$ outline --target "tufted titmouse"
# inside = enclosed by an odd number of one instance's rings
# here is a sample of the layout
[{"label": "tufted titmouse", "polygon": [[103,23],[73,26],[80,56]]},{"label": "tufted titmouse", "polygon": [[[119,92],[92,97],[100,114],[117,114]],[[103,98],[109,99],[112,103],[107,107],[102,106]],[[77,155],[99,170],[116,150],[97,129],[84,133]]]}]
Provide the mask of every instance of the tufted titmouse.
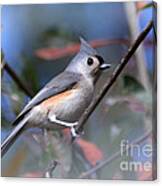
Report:
[{"label": "tufted titmouse", "polygon": [[40,127],[41,125],[45,125],[52,124],[55,129],[68,127],[71,129],[71,133],[74,138],[77,135],[75,130],[75,126],[79,123],[77,121],[90,103],[92,99],[94,90],[94,83],[97,76],[100,71],[110,67],[110,64],[105,64],[103,58],[98,55],[97,51],[90,46],[83,38],[80,38],[81,44],[80,51],[73,59],[64,71],[57,76],[48,83],[43,89],[39,91],[36,95],[25,107],[22,111],[17,117],[13,124],[16,126],[8,137],[3,141],[1,148],[1,152],[2,156],[6,153],[9,148],[16,139],[26,128],[33,127]]}]

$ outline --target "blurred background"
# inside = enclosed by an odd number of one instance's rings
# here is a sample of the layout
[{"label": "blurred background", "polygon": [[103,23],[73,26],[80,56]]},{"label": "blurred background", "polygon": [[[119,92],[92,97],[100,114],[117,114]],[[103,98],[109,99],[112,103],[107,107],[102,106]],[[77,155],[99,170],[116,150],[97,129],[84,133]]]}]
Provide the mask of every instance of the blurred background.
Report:
[{"label": "blurred background", "polygon": [[[154,4],[150,1],[134,3],[91,3],[63,4],[19,5],[4,5],[2,8],[1,41],[2,61],[1,76],[2,80],[1,113],[1,141],[12,131],[12,123],[16,116],[27,103],[37,92],[41,88],[54,76],[61,72],[67,65],[79,48],[79,36],[83,37],[92,44],[106,61],[111,63],[112,67],[110,71],[103,74],[97,83],[95,94],[100,90],[104,83],[110,76],[115,67],[127,52],[128,48],[151,19],[156,19]],[[120,143],[122,139],[128,139],[130,142],[139,137],[154,126],[152,107],[153,103],[152,94],[155,88],[156,77],[155,70],[156,66],[155,61],[156,56],[155,49],[156,45],[153,31],[152,30],[139,48],[113,87],[108,95],[106,95],[100,104],[93,113],[88,121],[84,130],[85,134],[71,145],[70,140],[69,131],[65,130],[58,132],[51,131],[47,135],[48,139],[45,140],[43,131],[39,129],[30,129],[19,138],[2,160],[2,176],[43,177],[44,173],[51,161],[57,159],[60,163],[52,173],[52,177],[63,178],[78,178],[85,172],[92,168],[97,164],[120,150]],[[146,157],[138,157],[136,151],[133,156],[119,157],[103,168],[89,175],[88,178],[95,179],[136,179],[141,180],[152,179],[152,172],[139,171],[135,172],[122,172],[119,168],[121,159],[142,161],[143,162],[148,161]],[[154,143],[150,135],[149,139],[144,141],[141,145],[150,144]],[[150,157],[149,161],[153,161],[153,157]]]}]

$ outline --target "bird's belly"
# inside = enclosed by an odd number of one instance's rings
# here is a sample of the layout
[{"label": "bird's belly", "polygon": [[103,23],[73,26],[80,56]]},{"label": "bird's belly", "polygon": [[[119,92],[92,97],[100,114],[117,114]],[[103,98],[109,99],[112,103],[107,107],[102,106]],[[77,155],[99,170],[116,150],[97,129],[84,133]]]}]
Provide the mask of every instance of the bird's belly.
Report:
[{"label": "bird's belly", "polygon": [[90,104],[93,94],[93,92],[85,93],[74,89],[72,94],[70,94],[64,98],[60,99],[57,98],[55,102],[54,103],[54,98],[49,101],[49,104],[41,104],[33,108],[31,113],[32,113],[30,121],[29,120],[30,125],[35,126],[37,126],[51,123],[48,118],[53,115],[55,115],[57,118],[58,119],[68,122],[73,122],[77,121],[80,117],[81,115],[88,106]]},{"label": "bird's belly", "polygon": [[92,94],[88,94],[88,97],[86,94],[82,93],[76,91],[73,95],[68,97],[68,98],[63,100],[56,106],[52,107],[50,112],[49,115],[51,114],[51,115],[55,114],[58,119],[63,120],[69,122],[74,122],[78,120],[91,101],[92,97]]},{"label": "bird's belly", "polygon": [[31,127],[39,127],[40,125],[44,125],[48,123],[47,116],[47,110],[41,108],[39,104],[38,106],[35,106],[29,113],[30,117],[28,121],[28,125],[26,125],[30,128]]}]

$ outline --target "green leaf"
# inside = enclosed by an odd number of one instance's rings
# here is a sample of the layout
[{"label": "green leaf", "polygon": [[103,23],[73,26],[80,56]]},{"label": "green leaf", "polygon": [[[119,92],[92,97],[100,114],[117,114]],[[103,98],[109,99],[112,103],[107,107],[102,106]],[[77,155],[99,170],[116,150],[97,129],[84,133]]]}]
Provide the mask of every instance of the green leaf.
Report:
[{"label": "green leaf", "polygon": [[142,91],[144,91],[144,88],[140,82],[133,77],[129,75],[125,75],[123,76],[123,80],[124,92],[127,93],[136,93]]},{"label": "green leaf", "polygon": [[23,59],[22,59],[24,63],[24,64],[21,74],[22,72],[22,77],[25,83],[26,81],[28,85],[31,90],[33,90],[33,92],[37,92],[39,90],[39,86],[38,82],[39,82],[38,80],[37,71],[34,64],[35,62],[34,58],[31,58],[27,56],[23,55]]}]

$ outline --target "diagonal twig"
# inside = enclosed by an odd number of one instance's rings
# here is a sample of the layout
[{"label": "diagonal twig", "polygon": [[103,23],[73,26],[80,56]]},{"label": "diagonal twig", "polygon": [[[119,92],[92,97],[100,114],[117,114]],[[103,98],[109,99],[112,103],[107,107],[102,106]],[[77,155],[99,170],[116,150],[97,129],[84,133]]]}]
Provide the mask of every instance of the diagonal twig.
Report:
[{"label": "diagonal twig", "polygon": [[44,174],[44,177],[47,178],[52,178],[52,174],[54,170],[59,163],[58,161],[54,160],[51,162],[50,163],[47,168]]},{"label": "diagonal twig", "polygon": [[8,63],[4,62],[3,63],[3,67],[6,71],[12,78],[20,89],[24,91],[23,92],[31,98],[35,95],[34,94],[33,91],[29,89],[25,83],[18,77],[14,70],[10,67]]},{"label": "diagonal twig", "polygon": [[[111,162],[119,157],[120,157],[121,152],[120,150],[118,151],[110,157],[106,159],[91,169],[87,171],[82,173],[79,177],[80,178],[86,178],[90,175],[102,168],[106,166],[111,163]],[[152,133],[152,130],[145,133],[145,134],[138,138],[128,145],[128,148],[126,149],[124,149],[124,153],[127,150],[129,150],[133,145],[140,144],[146,140]]]},{"label": "diagonal twig", "polygon": [[76,128],[77,132],[80,133],[82,132],[87,120],[95,109],[105,95],[110,89],[123,70],[126,65],[129,61],[130,59],[134,54],[136,50],[140,45],[143,41],[151,29],[152,29],[153,25],[153,21],[150,21],[143,31],[142,31],[134,42],[132,46],[129,48],[127,54],[122,58],[120,63],[117,66],[113,72],[111,76],[104,85],[99,93],[94,99],[91,103],[90,105],[83,114],[79,120],[78,126]]}]

